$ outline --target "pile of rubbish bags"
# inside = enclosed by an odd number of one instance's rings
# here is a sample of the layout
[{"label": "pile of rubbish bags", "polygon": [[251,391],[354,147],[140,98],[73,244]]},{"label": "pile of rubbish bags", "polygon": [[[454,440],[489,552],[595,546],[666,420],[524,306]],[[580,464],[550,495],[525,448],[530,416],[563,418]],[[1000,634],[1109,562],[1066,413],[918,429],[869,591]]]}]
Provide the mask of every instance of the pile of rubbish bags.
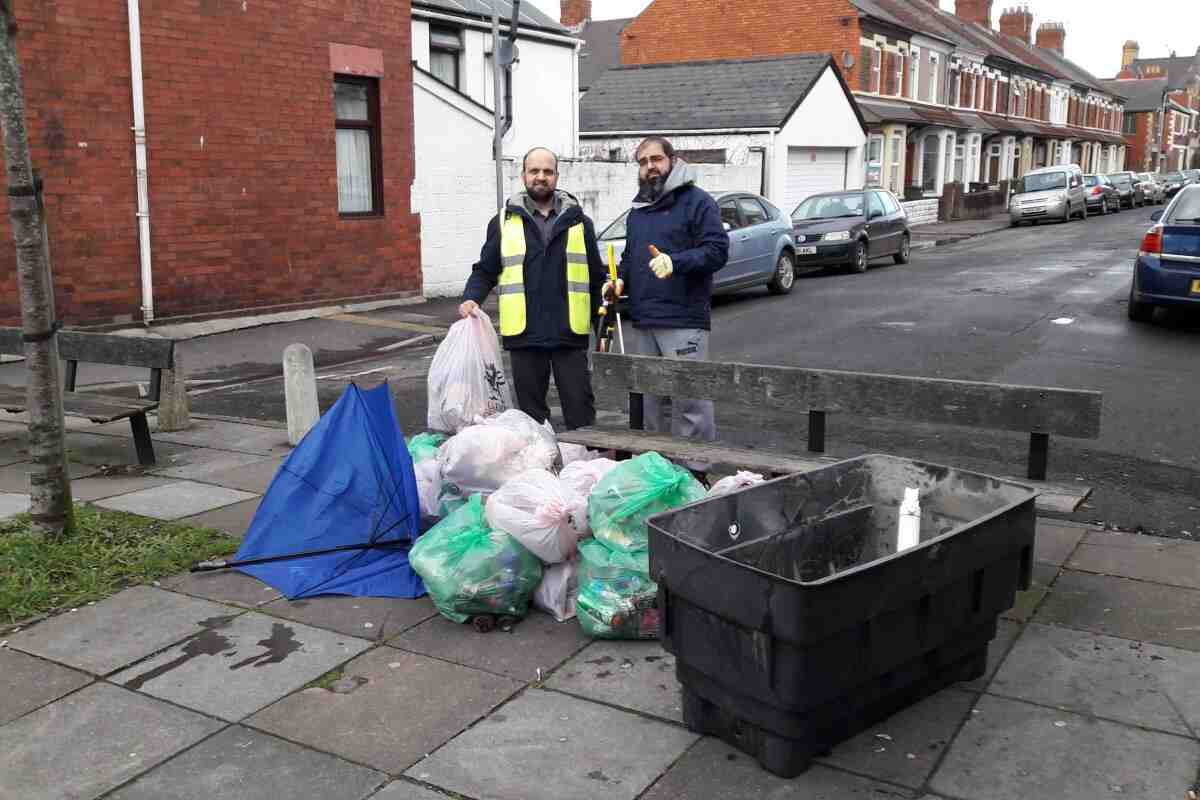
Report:
[{"label": "pile of rubbish bags", "polygon": [[559,444],[550,424],[540,424],[511,405],[495,335],[485,317],[473,317],[455,324],[435,355],[429,378],[429,432],[412,437],[407,444],[414,463],[422,516],[434,524],[414,544],[409,559],[441,614],[456,622],[473,622],[478,630],[510,626],[536,606],[562,622],[576,616],[584,632],[596,638],[658,638],[657,586],[650,577],[646,520],[657,513],[763,481],[761,476],[745,473],[725,478],[708,491],[689,471],[652,452],[619,463],[577,445]]}]

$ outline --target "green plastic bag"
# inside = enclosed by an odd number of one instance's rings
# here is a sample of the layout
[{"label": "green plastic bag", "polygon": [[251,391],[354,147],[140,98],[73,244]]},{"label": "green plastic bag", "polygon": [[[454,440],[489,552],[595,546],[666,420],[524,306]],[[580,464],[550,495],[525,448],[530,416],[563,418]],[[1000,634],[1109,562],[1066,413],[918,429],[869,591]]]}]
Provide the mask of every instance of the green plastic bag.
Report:
[{"label": "green plastic bag", "polygon": [[433,432],[424,432],[411,437],[407,443],[407,447],[414,464],[418,463],[437,457],[440,448],[447,438],[445,434]]},{"label": "green plastic bag", "polygon": [[628,553],[612,549],[593,539],[580,544],[579,592],[576,604],[576,615],[584,632],[593,638],[616,639],[657,639],[659,635],[659,611],[657,607],[657,584],[649,578],[648,551]]},{"label": "green plastic bag", "polygon": [[484,515],[482,497],[477,494],[471,496],[464,505],[418,539],[409,553],[411,566],[423,580],[429,594],[439,611],[450,620],[461,623],[478,614],[523,618],[528,612],[533,595],[542,577],[542,565],[540,560],[507,534],[489,529]]},{"label": "green plastic bag", "polygon": [[703,499],[707,490],[687,469],[673,464],[657,453],[650,452],[620,463],[597,482],[589,496],[589,520],[593,535],[613,548],[627,552],[645,550],[648,546],[646,520],[652,516]]}]

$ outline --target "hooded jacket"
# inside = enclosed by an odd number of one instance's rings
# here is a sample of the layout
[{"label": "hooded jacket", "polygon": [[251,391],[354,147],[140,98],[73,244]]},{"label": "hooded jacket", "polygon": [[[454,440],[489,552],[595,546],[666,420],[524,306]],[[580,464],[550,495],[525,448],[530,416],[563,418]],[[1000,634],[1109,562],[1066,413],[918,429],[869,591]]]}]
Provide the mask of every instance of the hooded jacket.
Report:
[{"label": "hooded jacket", "polygon": [[[628,216],[625,245],[619,269],[630,304],[630,315],[635,326],[641,328],[710,328],[712,275],[726,265],[729,247],[728,235],[724,229],[716,202],[707,192],[695,185],[695,170],[677,157],[661,193],[654,201],[646,203],[636,199]],[[672,258],[674,274],[660,281],[650,268],[650,244]]]},{"label": "hooded jacket", "polygon": [[[588,348],[590,336],[576,334],[571,331],[568,313],[566,251],[568,230],[576,224],[583,223],[588,260],[592,319],[600,305],[601,288],[606,276],[606,269],[599,252],[593,223],[583,212],[576,198],[565,191],[556,190],[556,203],[560,209],[550,230],[549,241],[543,241],[540,228],[527,209],[533,205],[526,192],[519,192],[506,201],[506,212],[519,216],[523,222],[527,252],[523,264],[527,319],[525,331],[517,336],[502,337],[504,349],[537,349]],[[474,265],[463,294],[462,300],[472,300],[481,305],[498,283],[501,271],[501,228],[498,215],[490,221],[479,261]]]}]

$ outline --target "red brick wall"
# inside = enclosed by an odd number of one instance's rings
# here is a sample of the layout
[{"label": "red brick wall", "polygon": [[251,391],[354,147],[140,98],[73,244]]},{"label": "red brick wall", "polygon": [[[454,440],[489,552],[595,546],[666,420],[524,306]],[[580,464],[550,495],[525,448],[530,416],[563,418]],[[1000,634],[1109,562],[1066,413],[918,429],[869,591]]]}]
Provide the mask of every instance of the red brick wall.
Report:
[{"label": "red brick wall", "polygon": [[[411,20],[408,0],[308,4],[271,0],[142,0],[141,13],[155,309],[157,318],[418,291],[420,287],[419,217],[410,212],[410,188],[414,171],[411,72]],[[59,317],[72,324],[141,318],[128,30],[125,4],[100,0],[18,0],[19,48],[24,74],[33,158],[44,177]],[[383,49],[385,73],[380,90],[385,216],[342,221],[338,214],[330,42]],[[18,315],[12,246],[0,246],[0,320],[11,321]],[[6,216],[0,223],[0,242],[12,242]]]},{"label": "red brick wall", "polygon": [[[621,37],[621,60],[623,64],[643,64],[778,56],[803,53],[830,53],[841,64],[844,50],[857,59],[862,59],[858,13],[847,0],[812,0],[800,6],[789,0],[763,0],[753,3],[696,2],[692,0],[656,0],[625,29]],[[866,89],[861,68],[844,73],[853,88]]]},{"label": "red brick wall", "polygon": [[1136,114],[1136,133],[1125,136],[1126,146],[1126,168],[1137,171],[1152,169],[1157,166],[1151,163],[1152,157],[1150,147],[1154,137],[1154,114],[1150,112]]}]

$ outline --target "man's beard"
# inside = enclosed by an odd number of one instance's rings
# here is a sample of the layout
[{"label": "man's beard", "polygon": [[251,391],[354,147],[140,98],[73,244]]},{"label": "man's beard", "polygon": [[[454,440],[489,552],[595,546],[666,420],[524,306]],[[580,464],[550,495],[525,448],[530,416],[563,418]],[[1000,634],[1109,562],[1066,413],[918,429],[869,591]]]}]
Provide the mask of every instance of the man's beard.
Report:
[{"label": "man's beard", "polygon": [[527,192],[532,199],[536,202],[545,202],[553,196],[554,190],[545,185],[534,185],[532,186],[527,186]]},{"label": "man's beard", "polygon": [[668,176],[654,176],[643,180],[639,178],[639,187],[638,198],[643,201],[650,202],[656,200],[662,193]]}]

